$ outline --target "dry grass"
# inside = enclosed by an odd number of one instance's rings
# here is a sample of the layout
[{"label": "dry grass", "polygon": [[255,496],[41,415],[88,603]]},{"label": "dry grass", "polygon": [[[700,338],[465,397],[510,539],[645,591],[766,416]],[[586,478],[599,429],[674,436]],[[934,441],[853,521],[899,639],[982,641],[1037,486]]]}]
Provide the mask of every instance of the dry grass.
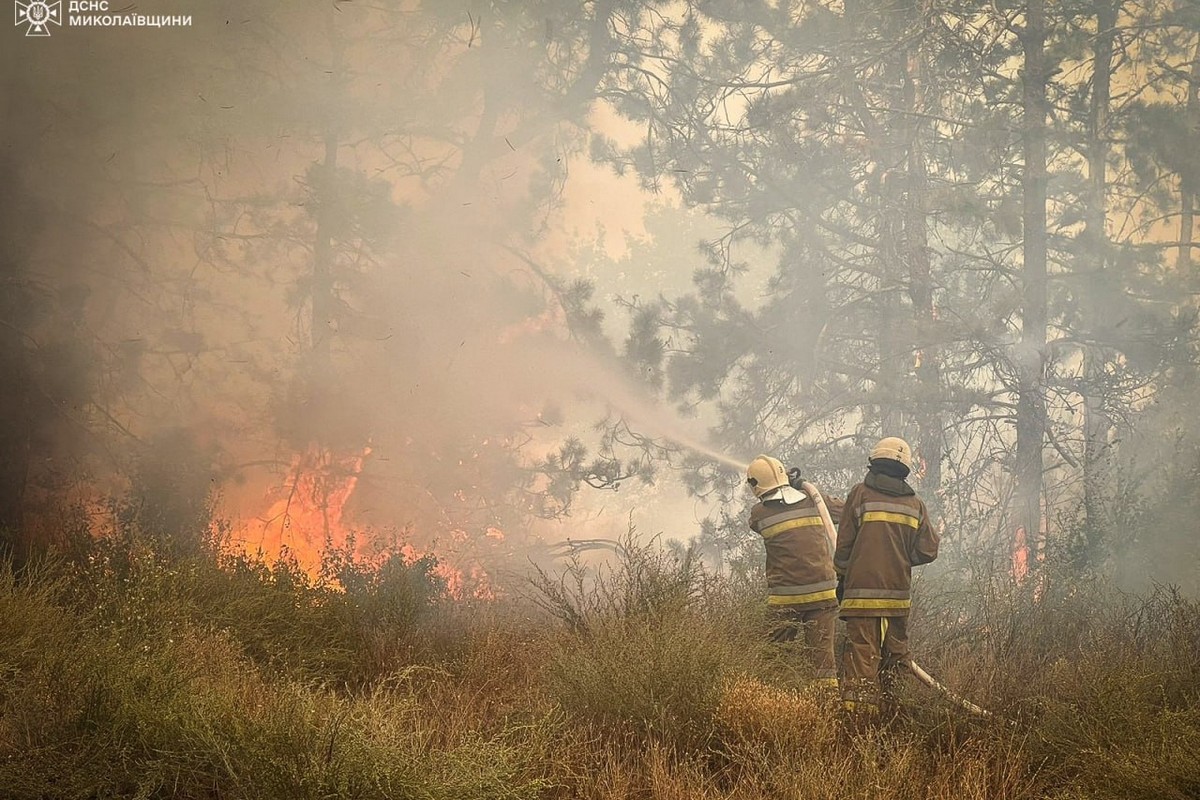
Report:
[{"label": "dry grass", "polygon": [[333,593],[259,565],[166,561],[126,553],[119,559],[48,563],[19,577],[0,569],[0,787],[12,798],[575,798],[908,799],[1037,798],[1182,798],[1200,795],[1200,608],[1172,592],[1119,600],[1077,586],[1032,603],[993,594],[954,599],[957,618],[916,620],[926,667],[1008,718],[990,723],[969,719],[923,687],[905,687],[906,713],[883,728],[851,729],[821,695],[806,688],[806,665],[764,643],[763,620],[716,580],[659,552],[637,552],[609,581],[581,581],[538,606],[516,599],[462,609],[423,591],[423,579],[392,564],[394,587],[366,576],[356,592]]}]

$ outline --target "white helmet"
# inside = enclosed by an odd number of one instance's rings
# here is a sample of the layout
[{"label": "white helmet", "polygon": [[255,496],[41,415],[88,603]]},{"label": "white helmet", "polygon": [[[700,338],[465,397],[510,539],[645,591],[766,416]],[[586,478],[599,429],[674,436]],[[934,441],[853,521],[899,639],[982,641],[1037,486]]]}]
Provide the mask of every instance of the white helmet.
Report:
[{"label": "white helmet", "polygon": [[789,484],[789,480],[783,465],[778,459],[765,455],[759,455],[749,463],[747,470],[747,481],[753,490],[756,497],[761,497],[768,492]]},{"label": "white helmet", "polygon": [[912,465],[912,449],[906,441],[897,437],[887,437],[880,440],[870,452],[869,460],[884,459],[890,459],[898,462],[911,469]]}]

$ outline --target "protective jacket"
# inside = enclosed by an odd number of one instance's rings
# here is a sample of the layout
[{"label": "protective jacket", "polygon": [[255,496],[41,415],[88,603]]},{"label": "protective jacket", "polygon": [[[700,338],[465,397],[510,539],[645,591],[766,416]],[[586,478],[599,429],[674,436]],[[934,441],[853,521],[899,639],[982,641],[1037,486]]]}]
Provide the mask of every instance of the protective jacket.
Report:
[{"label": "protective jacket", "polygon": [[801,610],[835,607],[837,603],[835,595],[836,580],[833,568],[830,544],[814,501],[804,493],[790,492],[791,497],[799,497],[794,503],[780,499],[763,499],[751,509],[749,526],[763,537],[766,550],[766,571],[769,604]]},{"label": "protective jacket", "polygon": [[907,616],[911,606],[911,568],[931,562],[937,558],[939,538],[931,526],[925,505],[904,480],[872,472],[850,491],[842,510],[834,559],[835,570],[844,580],[844,593],[840,611],[842,617],[884,617]]}]

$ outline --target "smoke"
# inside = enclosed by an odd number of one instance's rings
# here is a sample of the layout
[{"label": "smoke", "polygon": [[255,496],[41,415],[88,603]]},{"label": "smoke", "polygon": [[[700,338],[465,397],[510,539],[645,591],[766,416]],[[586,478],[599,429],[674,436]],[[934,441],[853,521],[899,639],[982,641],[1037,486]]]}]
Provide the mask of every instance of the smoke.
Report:
[{"label": "smoke", "polygon": [[[613,347],[573,332],[561,295],[572,233],[562,220],[562,189],[586,152],[587,125],[607,136],[611,113],[584,114],[601,83],[589,84],[589,22],[568,4],[478,4],[255,6],[221,1],[190,9],[192,29],[58,31],[46,42],[12,36],[4,56],[4,196],[0,254],[6,291],[0,323],[0,356],[28,391],[3,395],[5,452],[25,454],[6,463],[0,523],[13,518],[29,484],[52,493],[67,484],[120,493],[154,470],[185,464],[190,492],[209,474],[229,516],[257,521],[305,454],[324,448],[320,464],[362,466],[347,512],[354,523],[426,537],[487,539],[488,530],[519,531],[533,516],[553,514],[538,498],[563,488],[536,468],[571,437],[596,451],[595,421],[611,410],[643,435],[669,442],[721,467],[742,472],[752,452],[725,452],[708,441],[709,418],[685,416],[630,374]],[[1113,429],[1139,476],[1173,460],[1182,465],[1171,481],[1146,479],[1132,490],[1139,501],[1185,491],[1194,461],[1173,445],[1171,431],[1197,439],[1190,387],[1174,396],[1162,393],[1158,418],[1132,413]],[[1149,343],[1175,341],[1133,315],[1122,282],[1112,277],[1089,299],[1105,322],[1097,332],[1145,362],[1161,358]],[[1003,434],[964,445],[952,433],[946,446],[984,477],[1005,472]],[[1170,517],[1158,545],[1138,548],[1169,564],[1195,530],[1185,517]],[[605,192],[597,180],[597,220],[627,218],[645,197]],[[669,242],[657,270],[681,276],[695,266]],[[664,287],[648,274],[621,287],[650,297]],[[853,413],[819,432],[835,442],[859,421]],[[1013,346],[1006,355],[1020,361],[1045,355]],[[782,303],[776,310],[784,331],[797,320]]]},{"label": "smoke", "polygon": [[[195,26],[130,48],[134,31],[95,40],[92,50],[46,57],[45,85],[24,123],[48,130],[30,172],[59,215],[37,246],[83,288],[81,336],[98,345],[104,390],[86,400],[105,420],[86,473],[113,487],[137,479],[139,463],[188,464],[215,451],[211,469],[227,515],[254,520],[270,506],[298,457],[316,443],[334,453],[324,463],[347,463],[370,449],[349,511],[361,524],[441,536],[517,526],[539,512],[531,465],[571,435],[587,439],[594,416],[611,406],[645,431],[736,469],[742,461],[707,446],[702,424],[681,418],[624,374],[616,357],[571,342],[548,282],[505,249],[533,250],[554,229],[555,188],[582,144],[531,76],[554,67],[506,43],[522,39],[522,24],[545,30],[543,18],[476,21],[449,8],[404,15],[402,26],[386,14],[342,4],[336,9],[276,9],[260,16],[231,5],[208,7]],[[73,72],[82,76],[65,99],[58,91]],[[568,412],[564,425],[547,425],[554,408]],[[571,24],[553,25],[557,36],[570,36]]]}]

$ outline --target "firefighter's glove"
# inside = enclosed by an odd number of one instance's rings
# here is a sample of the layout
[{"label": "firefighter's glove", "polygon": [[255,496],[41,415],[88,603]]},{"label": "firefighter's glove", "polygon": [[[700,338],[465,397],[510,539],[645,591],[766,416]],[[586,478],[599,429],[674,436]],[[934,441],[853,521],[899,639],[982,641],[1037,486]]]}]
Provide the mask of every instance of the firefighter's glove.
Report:
[{"label": "firefighter's glove", "polygon": [[838,576],[835,591],[836,599],[839,605],[843,602],[844,592],[844,576]]},{"label": "firefighter's glove", "polygon": [[795,467],[790,467],[786,473],[791,487],[797,490],[802,490],[803,479],[799,468]]}]

